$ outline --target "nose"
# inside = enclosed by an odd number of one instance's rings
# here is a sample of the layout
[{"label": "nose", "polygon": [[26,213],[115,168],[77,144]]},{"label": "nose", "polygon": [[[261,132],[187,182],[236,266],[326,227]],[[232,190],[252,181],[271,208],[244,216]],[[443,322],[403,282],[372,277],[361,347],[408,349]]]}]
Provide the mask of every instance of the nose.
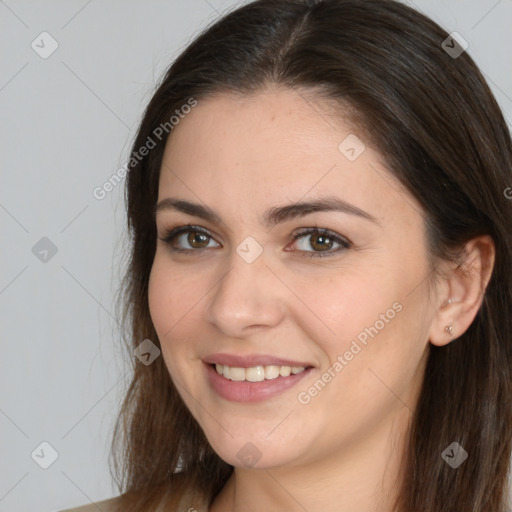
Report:
[{"label": "nose", "polygon": [[213,324],[227,336],[234,338],[243,338],[255,328],[276,327],[284,318],[284,303],[286,295],[286,288],[279,280],[267,265],[265,251],[252,262],[245,261],[237,252],[233,251],[228,269],[212,292],[206,313],[208,321]]}]

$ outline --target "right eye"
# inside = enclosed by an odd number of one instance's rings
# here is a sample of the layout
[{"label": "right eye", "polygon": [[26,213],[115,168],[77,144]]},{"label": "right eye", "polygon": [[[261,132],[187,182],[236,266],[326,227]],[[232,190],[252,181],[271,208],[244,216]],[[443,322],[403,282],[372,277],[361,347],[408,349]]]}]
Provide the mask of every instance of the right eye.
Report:
[{"label": "right eye", "polygon": [[[196,252],[200,250],[208,247],[203,244],[213,237],[205,229],[195,226],[191,226],[190,224],[185,226],[179,226],[166,231],[163,237],[159,238],[160,240],[169,245],[171,251],[186,253]],[[183,243],[188,243],[191,248],[176,247],[176,242],[181,239],[186,241]],[[189,236],[184,237],[185,233]],[[200,246],[198,248],[196,244]]]}]

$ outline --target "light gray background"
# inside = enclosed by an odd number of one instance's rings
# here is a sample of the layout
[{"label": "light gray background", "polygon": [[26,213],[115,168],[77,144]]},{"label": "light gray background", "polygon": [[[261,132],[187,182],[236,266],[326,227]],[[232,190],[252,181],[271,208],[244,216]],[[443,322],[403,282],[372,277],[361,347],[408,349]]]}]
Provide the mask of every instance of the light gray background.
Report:
[{"label": "light gray background", "polygon": [[[135,130],[156,83],[170,62],[202,28],[237,3],[231,0],[76,0],[44,1],[0,0],[0,101],[1,123],[0,224],[1,228],[0,299],[2,357],[0,361],[0,512],[49,512],[116,496],[107,463],[111,429],[129,379],[120,347],[114,297],[123,268],[124,228],[125,219],[122,183],[102,200],[95,199],[91,191],[102,184],[125,162]],[[468,50],[485,74],[510,124],[512,117],[512,78],[510,57],[512,48],[512,0],[418,0],[413,4],[449,30],[459,32],[469,43]],[[48,32],[60,45],[53,54],[44,60],[30,46],[43,30]],[[30,455],[45,440],[58,452],[58,457],[48,469],[42,469]],[[42,237],[50,238],[58,252],[46,262],[39,261],[31,249]]]}]

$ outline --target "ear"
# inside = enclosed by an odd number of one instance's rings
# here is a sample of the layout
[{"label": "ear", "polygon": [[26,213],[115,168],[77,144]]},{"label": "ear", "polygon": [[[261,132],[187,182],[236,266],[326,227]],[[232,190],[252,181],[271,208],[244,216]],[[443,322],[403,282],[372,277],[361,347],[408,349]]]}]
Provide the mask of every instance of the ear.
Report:
[{"label": "ear", "polygon": [[[435,346],[444,346],[462,335],[471,325],[481,306],[486,288],[491,277],[495,259],[495,246],[492,238],[487,235],[472,239],[465,245],[462,254],[462,261],[459,265],[453,264],[445,277],[434,317],[429,332],[429,341]],[[445,329],[449,326],[453,327],[451,332]]]}]

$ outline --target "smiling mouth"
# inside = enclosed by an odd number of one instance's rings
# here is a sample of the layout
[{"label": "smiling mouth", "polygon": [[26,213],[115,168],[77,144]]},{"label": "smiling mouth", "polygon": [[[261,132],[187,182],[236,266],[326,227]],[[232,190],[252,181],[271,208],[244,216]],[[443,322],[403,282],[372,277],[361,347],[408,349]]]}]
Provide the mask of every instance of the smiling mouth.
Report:
[{"label": "smiling mouth", "polygon": [[306,367],[302,366],[298,367],[270,365],[262,365],[245,368],[239,367],[234,367],[218,364],[210,364],[211,367],[215,369],[218,374],[231,381],[237,381],[260,382],[266,380],[271,380],[301,373],[311,366]]}]

